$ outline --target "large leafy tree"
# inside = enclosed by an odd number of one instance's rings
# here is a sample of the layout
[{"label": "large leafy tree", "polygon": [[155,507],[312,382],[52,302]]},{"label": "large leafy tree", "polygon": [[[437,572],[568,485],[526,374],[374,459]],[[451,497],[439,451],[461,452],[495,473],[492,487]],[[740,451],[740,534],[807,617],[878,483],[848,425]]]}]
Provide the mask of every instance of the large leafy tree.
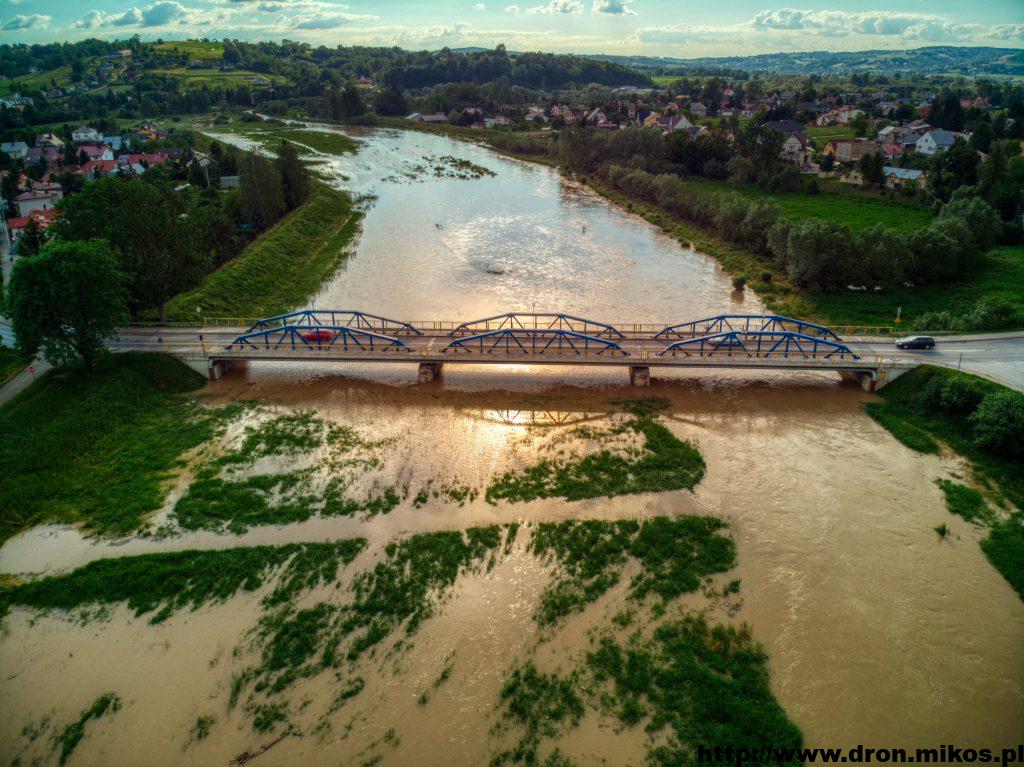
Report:
[{"label": "large leafy tree", "polygon": [[13,268],[6,303],[7,312],[11,317],[19,351],[32,356],[41,350],[49,362],[59,364],[80,358],[87,369],[93,369],[105,352],[105,341],[116,334],[116,328],[127,321],[125,278],[119,267],[119,257],[105,241],[95,239],[73,242],[55,242],[44,246],[38,255],[18,260]]},{"label": "large leafy tree", "polygon": [[309,193],[310,185],[310,179],[293,145],[286,141],[282,141],[278,150],[278,156],[275,163],[280,174],[285,202],[289,210],[295,209],[304,202]]},{"label": "large leafy tree", "polygon": [[183,198],[172,189],[169,183],[116,177],[95,181],[64,202],[63,219],[56,226],[59,238],[69,241],[104,238],[120,256],[121,270],[127,275],[130,292],[130,305],[133,311],[156,307],[163,320],[165,303],[171,297],[193,285],[208,265],[209,255],[199,245],[196,230],[186,212]]}]

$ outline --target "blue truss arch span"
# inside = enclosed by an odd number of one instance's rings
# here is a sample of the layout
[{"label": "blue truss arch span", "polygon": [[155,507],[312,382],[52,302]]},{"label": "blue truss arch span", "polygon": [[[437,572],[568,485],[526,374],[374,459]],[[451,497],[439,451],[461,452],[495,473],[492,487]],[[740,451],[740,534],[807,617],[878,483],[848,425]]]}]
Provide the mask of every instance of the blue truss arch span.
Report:
[{"label": "blue truss arch span", "polygon": [[756,332],[793,333],[840,342],[839,338],[829,327],[778,315],[720,315],[666,327],[652,337],[657,338],[673,338],[682,339],[713,335],[719,333],[740,332],[745,333]]},{"label": "blue truss arch span", "polygon": [[286,325],[242,334],[226,347],[229,351],[234,348],[267,351],[332,351],[355,352],[387,352],[412,353],[413,349],[398,338],[347,326],[309,325]]},{"label": "blue truss arch span", "polygon": [[746,357],[762,359],[781,359],[856,360],[860,359],[848,346],[827,339],[791,332],[766,332],[758,331],[746,332],[732,331],[676,341],[658,352],[656,356],[709,357]]},{"label": "blue truss arch span", "polygon": [[251,327],[250,331],[295,325],[328,327],[348,327],[388,335],[421,335],[422,333],[410,323],[364,312],[354,310],[306,309],[259,320]]},{"label": "blue truss arch span", "polygon": [[442,349],[442,353],[496,354],[504,356],[542,356],[561,357],[571,354],[578,356],[587,355],[630,356],[616,341],[566,330],[506,330],[495,330],[455,339]]},{"label": "blue truss arch span", "polygon": [[471,335],[500,330],[531,331],[566,331],[596,337],[625,338],[624,334],[610,324],[562,313],[534,313],[510,312],[459,324],[450,332],[448,336]]}]

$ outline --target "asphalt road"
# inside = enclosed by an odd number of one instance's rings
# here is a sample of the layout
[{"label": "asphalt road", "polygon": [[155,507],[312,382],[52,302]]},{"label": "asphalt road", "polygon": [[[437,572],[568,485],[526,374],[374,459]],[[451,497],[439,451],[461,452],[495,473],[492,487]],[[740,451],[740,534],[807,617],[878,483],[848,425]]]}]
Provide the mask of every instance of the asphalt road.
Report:
[{"label": "asphalt road", "polygon": [[[936,349],[905,351],[924,363],[959,369],[985,377],[1024,392],[1024,334],[993,334],[984,336],[936,337]],[[893,340],[863,342],[850,342],[850,346],[859,353],[862,349],[874,353],[892,353],[895,348]]]}]

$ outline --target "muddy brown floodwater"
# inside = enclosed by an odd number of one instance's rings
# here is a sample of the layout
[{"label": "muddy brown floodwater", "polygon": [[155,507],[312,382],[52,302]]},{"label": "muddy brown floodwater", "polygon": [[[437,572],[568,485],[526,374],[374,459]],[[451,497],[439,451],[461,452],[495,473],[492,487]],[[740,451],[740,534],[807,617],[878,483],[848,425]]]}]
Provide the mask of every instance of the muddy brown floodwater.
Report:
[{"label": "muddy brown floodwater", "polygon": [[[695,594],[682,601],[723,621],[747,621],[768,652],[772,690],[811,745],[1003,747],[1024,737],[1024,604],[982,555],[974,528],[946,511],[934,478],[964,472],[958,458],[919,455],[903,447],[860,410],[873,396],[828,374],[707,372],[660,375],[645,394],[666,398],[662,421],[678,436],[699,445],[709,468],[694,492],[683,491],[572,502],[548,500],[517,504],[432,499],[419,509],[407,497],[395,511],[370,518],[318,518],[285,527],[254,527],[241,536],[187,533],[166,539],[95,540],[63,527],[41,527],[8,541],[0,551],[0,573],[57,572],[100,558],[165,550],[364,536],[371,546],[351,567],[371,561],[398,534],[496,523],[708,513],[727,521],[738,548],[738,566],[725,576],[743,581],[739,611]],[[329,159],[327,166],[348,189],[374,195],[354,255],[313,301],[318,307],[363,310],[410,319],[469,319],[510,310],[559,310],[607,321],[675,322],[730,310],[760,312],[754,293],[735,294],[715,262],[544,168],[505,159],[475,145],[415,133],[374,131],[356,156]],[[5,620],[0,647],[0,755],[9,759],[26,747],[22,727],[45,720],[67,723],[106,690],[120,694],[125,708],[91,730],[72,758],[79,764],[223,764],[240,751],[266,741],[225,704],[240,640],[255,622],[260,593],[177,615],[156,627],[118,607],[106,621],[87,624],[14,608]],[[378,754],[385,764],[479,764],[488,761],[501,681],[518,660],[534,652],[539,666],[554,668],[588,645],[587,631],[622,608],[626,580],[544,640],[531,616],[550,572],[518,543],[493,569],[463,576],[404,652],[382,652],[365,667],[366,689],[343,708],[329,733],[309,734],[315,718],[295,720],[308,736],[284,740],[257,763],[357,764]],[[322,417],[376,438],[393,437],[378,473],[390,483],[418,488],[430,480],[483,488],[495,474],[532,464],[580,424],[606,422],[614,400],[630,395],[624,370],[470,366],[446,371],[435,384],[414,385],[415,367],[248,365],[207,387],[212,403],[254,398],[285,410],[315,408]],[[645,737],[640,727],[619,733],[590,712],[559,744],[578,763],[643,764]],[[452,180],[421,169],[443,156],[461,157],[495,172],[493,177]],[[206,713],[218,719],[206,741],[189,744],[188,729]],[[330,690],[312,683],[304,692],[313,711]],[[447,662],[452,674],[442,686],[433,682]],[[933,529],[942,522],[952,530],[945,541]],[[180,482],[157,521],[166,519]]]}]

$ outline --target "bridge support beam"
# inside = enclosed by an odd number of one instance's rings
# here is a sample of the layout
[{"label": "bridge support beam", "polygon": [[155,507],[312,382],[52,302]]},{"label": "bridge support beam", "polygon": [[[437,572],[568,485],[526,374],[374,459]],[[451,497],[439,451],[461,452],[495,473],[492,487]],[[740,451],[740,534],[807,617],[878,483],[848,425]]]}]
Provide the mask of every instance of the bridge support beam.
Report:
[{"label": "bridge support beam", "polygon": [[648,387],[650,384],[650,370],[649,366],[631,365],[629,369],[630,384],[639,387]]},{"label": "bridge support beam", "polygon": [[428,362],[419,363],[418,374],[418,381],[421,383],[429,383],[433,381],[441,374],[442,363]]},{"label": "bridge support beam", "polygon": [[857,371],[840,371],[841,377],[845,380],[853,381],[859,384],[863,390],[870,392],[876,391],[877,385],[875,371],[870,371],[861,372]]}]

